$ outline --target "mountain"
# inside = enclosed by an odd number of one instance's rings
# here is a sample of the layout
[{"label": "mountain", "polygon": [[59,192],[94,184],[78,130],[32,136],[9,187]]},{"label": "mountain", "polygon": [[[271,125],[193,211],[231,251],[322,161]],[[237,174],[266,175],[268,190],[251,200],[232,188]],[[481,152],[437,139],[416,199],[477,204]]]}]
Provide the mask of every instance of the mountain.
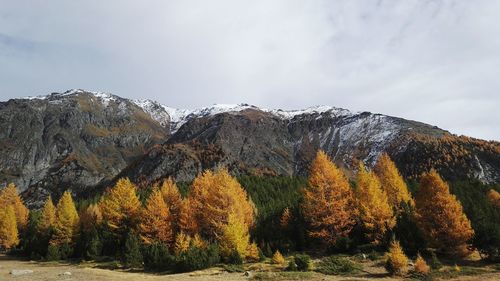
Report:
[{"label": "mountain", "polygon": [[0,104],[0,185],[13,181],[17,185],[29,204],[36,207],[47,194],[51,193],[56,197],[69,187],[76,196],[92,194],[110,185],[119,177],[128,177],[144,187],[169,176],[179,181],[191,181],[201,170],[227,166],[233,174],[304,176],[317,149],[324,149],[347,173],[357,160],[361,160],[371,166],[384,150],[393,158],[405,177],[411,179],[434,167],[448,180],[476,178],[486,183],[500,183],[500,143],[455,135],[434,126],[390,116],[365,112],[356,112],[328,106],[321,106],[300,110],[280,110],[259,108],[248,104],[230,105],[221,104],[193,110],[171,108],[150,100],[130,100],[109,94],[79,90],[31,98],[9,100]]}]

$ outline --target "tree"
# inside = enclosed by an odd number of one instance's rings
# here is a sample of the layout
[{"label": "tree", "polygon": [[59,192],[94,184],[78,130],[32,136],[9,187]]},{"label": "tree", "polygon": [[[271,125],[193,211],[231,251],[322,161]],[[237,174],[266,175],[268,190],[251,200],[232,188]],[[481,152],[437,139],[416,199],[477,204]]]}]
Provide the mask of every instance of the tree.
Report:
[{"label": "tree", "polygon": [[233,213],[229,215],[228,221],[223,230],[222,238],[221,236],[220,241],[220,248],[222,256],[229,257],[233,252],[237,252],[241,257],[246,257],[247,253],[250,243],[250,237],[248,231],[248,226],[243,222],[244,221]]},{"label": "tree", "polygon": [[414,269],[416,273],[423,274],[427,274],[430,272],[430,268],[426,261],[424,260],[420,254],[417,254],[417,257],[415,263]]},{"label": "tree", "polygon": [[101,210],[100,209],[98,204],[91,204],[81,212],[80,217],[80,222],[82,229],[83,232],[89,233],[96,229],[101,224],[103,219]]},{"label": "tree", "polygon": [[385,266],[389,273],[396,275],[404,275],[407,271],[408,259],[400,245],[398,241],[395,240],[390,243],[389,251],[387,254],[387,258]]},{"label": "tree", "polygon": [[17,193],[17,189],[15,185],[11,183],[5,188],[0,191],[0,204],[4,209],[7,206],[12,205],[15,213],[16,222],[17,224],[18,230],[24,230],[27,224],[28,220],[29,211],[24,204],[22,200]]},{"label": "tree", "polygon": [[474,233],[470,222],[462,210],[462,206],[455,196],[450,193],[449,188],[436,171],[432,170],[431,172],[425,174],[421,177],[419,189],[416,198],[416,215],[417,223],[431,246],[443,252],[454,255],[467,255],[468,241],[473,237]]},{"label": "tree", "polygon": [[69,191],[65,191],[59,201],[57,205],[56,214],[56,220],[54,224],[54,234],[51,239],[50,244],[56,245],[69,244],[73,243],[76,236],[78,232],[79,218],[74,202],[71,195]]},{"label": "tree", "polygon": [[323,151],[318,151],[316,157],[312,163],[308,180],[308,186],[304,190],[304,201],[302,205],[302,209],[309,228],[309,236],[318,238],[328,245],[334,245],[339,237],[345,237],[352,229],[355,223],[356,210],[352,191],[346,178],[342,171],[334,165]]},{"label": "tree", "polygon": [[172,246],[174,235],[172,224],[172,216],[163,198],[161,190],[155,189],[148,198],[145,209],[142,212],[140,225],[139,226],[140,236],[145,243],[149,245],[155,242],[162,242],[168,246]]},{"label": "tree", "polygon": [[140,250],[140,243],[138,238],[136,234],[132,231],[127,234],[124,247],[123,246],[122,260],[125,266],[131,268],[136,268],[141,267],[143,262],[143,258],[142,254]]},{"label": "tree", "polygon": [[109,190],[108,190],[99,203],[99,207],[102,213],[103,220],[111,230],[116,230],[123,234],[125,232],[129,229],[135,229],[140,211],[141,205],[136,193],[136,186],[127,178],[125,179],[119,179],[115,186]]},{"label": "tree", "polygon": [[285,264],[285,260],[281,253],[277,250],[272,257],[272,263],[275,264],[279,265],[283,265]]},{"label": "tree", "polygon": [[491,203],[493,205],[497,207],[500,207],[500,193],[493,189],[490,189],[488,192],[487,197],[488,195],[488,199]]},{"label": "tree", "polygon": [[286,207],[283,211],[283,212],[280,218],[280,226],[284,229],[286,229],[288,226],[291,220],[291,215],[290,211],[288,207]]},{"label": "tree", "polygon": [[214,173],[210,171],[206,171],[195,179],[192,185],[192,189],[189,194],[194,214],[200,233],[209,238],[216,238],[222,236],[223,230],[229,219],[229,215],[233,213],[237,217],[242,219],[243,223],[248,227],[254,226],[254,210],[245,191],[241,186],[236,179],[229,175],[227,169],[222,169]]},{"label": "tree", "polygon": [[182,198],[178,188],[174,181],[169,177],[168,179],[164,180],[160,188],[161,193],[166,204],[173,218],[173,221],[177,221],[179,216],[182,202]]},{"label": "tree", "polygon": [[356,200],[359,213],[359,217],[366,236],[373,244],[379,244],[388,230],[390,230],[395,226],[396,220],[392,210],[388,202],[387,195],[383,190],[378,179],[374,173],[366,170],[365,166],[360,161],[359,169],[357,176]]},{"label": "tree", "polygon": [[178,230],[187,233],[191,235],[198,233],[198,225],[195,216],[195,211],[191,202],[193,200],[190,198],[184,198],[181,202],[177,224],[178,226]]},{"label": "tree", "polygon": [[191,237],[183,232],[182,231],[177,234],[174,245],[174,252],[176,256],[178,256],[183,253],[187,251],[190,247],[191,243]]},{"label": "tree", "polygon": [[389,205],[399,213],[402,211],[401,204],[403,202],[413,206],[414,204],[413,200],[406,184],[403,178],[399,172],[394,162],[392,161],[387,153],[383,153],[378,159],[376,164],[374,170],[380,181],[382,188],[387,194],[388,200]]},{"label": "tree", "polygon": [[56,221],[56,209],[52,201],[52,199],[50,195],[49,195],[43,207],[41,214],[39,225],[38,229],[42,232],[46,232],[52,227],[53,227]]},{"label": "tree", "polygon": [[0,208],[0,247],[5,249],[9,249],[19,244],[18,230],[16,220],[15,213],[14,209],[12,205],[9,205],[5,208]]}]

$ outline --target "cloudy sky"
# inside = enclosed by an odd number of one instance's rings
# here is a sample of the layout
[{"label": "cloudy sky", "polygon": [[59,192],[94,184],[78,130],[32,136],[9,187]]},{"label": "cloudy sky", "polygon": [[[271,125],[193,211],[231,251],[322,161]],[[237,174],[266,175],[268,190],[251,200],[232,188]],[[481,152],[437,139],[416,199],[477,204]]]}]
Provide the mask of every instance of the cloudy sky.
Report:
[{"label": "cloudy sky", "polygon": [[269,108],[295,109],[316,105],[332,105],[358,111],[372,111],[431,123],[455,133],[500,141],[500,1],[385,0],[307,1],[280,0],[272,1],[74,1],[0,0],[0,100],[62,91],[73,88],[110,92],[124,97],[155,99],[170,107],[193,108],[218,103],[248,103]]}]

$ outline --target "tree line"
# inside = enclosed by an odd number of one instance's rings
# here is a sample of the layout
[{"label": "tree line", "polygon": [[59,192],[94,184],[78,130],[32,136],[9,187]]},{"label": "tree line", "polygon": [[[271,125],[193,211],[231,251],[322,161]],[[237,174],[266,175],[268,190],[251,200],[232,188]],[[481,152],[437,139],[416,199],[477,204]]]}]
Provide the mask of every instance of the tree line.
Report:
[{"label": "tree line", "polygon": [[433,170],[422,175],[419,183],[406,183],[388,154],[382,154],[371,171],[361,161],[357,167],[354,180],[350,181],[341,169],[334,164],[324,152],[319,151],[311,165],[308,178],[266,177],[242,176],[236,179],[225,169],[204,172],[194,179],[185,195],[181,195],[178,185],[170,178],[147,189],[140,189],[128,179],[120,179],[99,198],[75,204],[70,192],[66,190],[55,206],[50,195],[40,211],[28,211],[12,183],[0,191],[0,204],[4,207],[0,211],[0,247],[13,253],[48,260],[72,258],[96,259],[107,257],[120,259],[125,266],[159,270],[187,271],[211,266],[221,262],[239,264],[246,261],[258,261],[265,256],[278,258],[283,253],[311,250],[321,254],[333,252],[388,251],[394,257],[387,267],[397,272],[397,265],[405,262],[401,255],[435,254],[455,258],[463,258],[477,247],[486,258],[499,259],[500,229],[498,225],[498,191],[475,188],[474,195],[466,183],[454,184],[451,189],[462,198],[483,198],[488,206],[478,206],[466,201],[464,206],[437,172]]}]

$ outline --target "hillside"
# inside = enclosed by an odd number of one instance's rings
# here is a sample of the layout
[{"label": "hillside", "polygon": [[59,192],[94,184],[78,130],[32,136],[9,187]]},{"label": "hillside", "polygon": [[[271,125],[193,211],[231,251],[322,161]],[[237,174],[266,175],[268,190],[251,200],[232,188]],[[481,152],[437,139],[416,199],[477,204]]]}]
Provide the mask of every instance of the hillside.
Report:
[{"label": "hillside", "polygon": [[130,177],[133,181],[146,185],[172,175],[178,181],[191,181],[201,170],[227,166],[233,174],[303,176],[307,174],[307,167],[318,149],[324,149],[335,162],[348,170],[358,158],[371,166],[383,150],[388,152],[408,180],[434,167],[447,179],[477,178],[485,183],[500,183],[500,143],[484,141],[455,135],[434,126],[390,116],[365,112],[354,113],[349,110],[326,106],[290,111],[258,108],[247,104],[233,105],[218,105],[192,110],[171,108],[149,100],[128,100],[114,95],[77,90],[45,96],[11,100],[0,103],[0,184],[15,182],[30,206],[37,206],[49,193],[57,197],[68,188],[76,195],[107,186],[117,177]]}]

